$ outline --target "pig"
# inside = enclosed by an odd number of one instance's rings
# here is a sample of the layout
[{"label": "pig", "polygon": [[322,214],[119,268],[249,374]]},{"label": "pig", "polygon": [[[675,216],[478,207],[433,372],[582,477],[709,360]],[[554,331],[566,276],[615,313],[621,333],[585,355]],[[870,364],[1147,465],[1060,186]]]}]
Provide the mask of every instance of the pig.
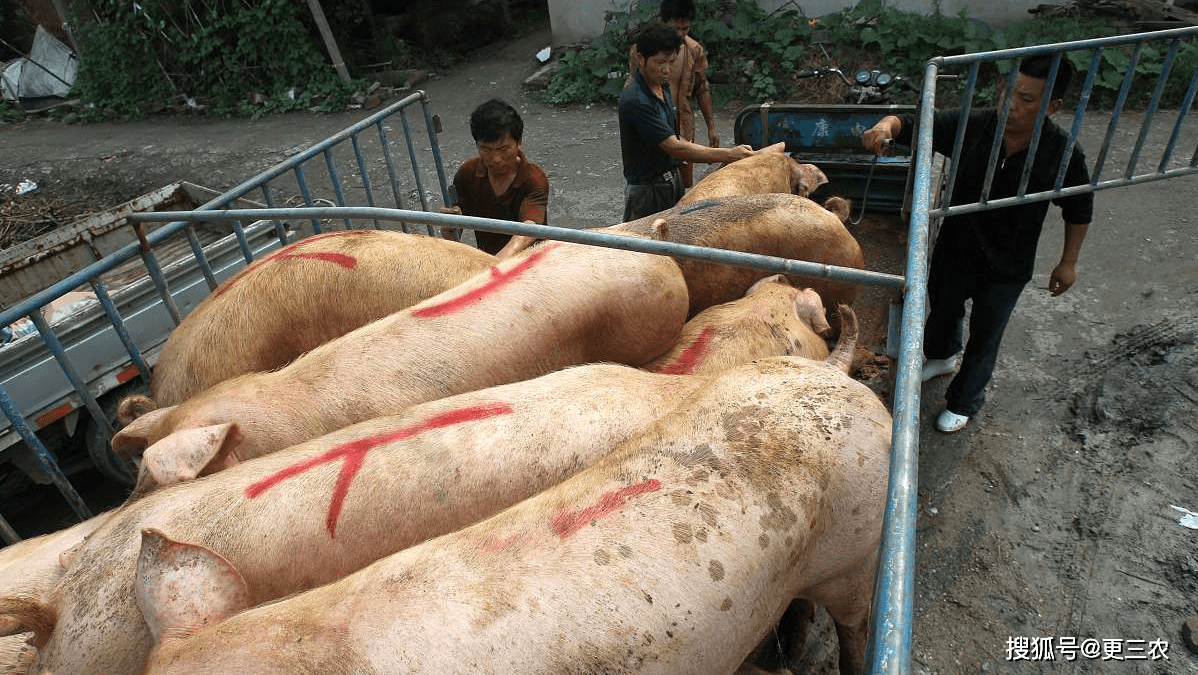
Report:
[{"label": "pig", "polygon": [[[779,142],[761,149],[749,157],[727,164],[705,176],[682,197],[676,206],[680,207],[701,201],[729,196],[768,193],[791,193],[805,197],[827,182],[827,176],[813,164],[801,164],[785,153],[785,142]],[[501,258],[529,246],[535,239],[523,238],[518,243],[515,238],[497,256]]]},{"label": "pig", "polygon": [[[765,194],[725,197],[673,208],[656,215],[598,230],[610,232],[631,232],[679,243],[712,247],[859,269],[865,267],[861,246],[838,217],[809,199],[794,194]],[[689,317],[708,307],[733,300],[743,295],[754,282],[770,274],[766,271],[679,258],[678,262],[686,281],[690,300]],[[791,284],[813,288],[827,307],[853,303],[857,293],[856,284],[788,274]]]},{"label": "pig", "polygon": [[208,473],[301,442],[360,421],[393,413],[413,404],[537,376],[575,364],[609,361],[639,366],[668,350],[678,337],[686,316],[687,292],[678,266],[667,257],[553,241],[502,262],[457,287],[321,345],[279,370],[245,375],[221,383],[176,406],[154,410],[130,423],[114,436],[111,447],[118,452],[144,451],[143,463],[167,469],[154,477],[141,469],[134,496],[143,494],[161,482],[195,478],[185,468],[202,465]]},{"label": "pig", "polygon": [[726,165],[706,175],[689,190],[678,202],[678,206],[684,206],[706,200],[732,196],[769,193],[792,193],[799,196],[806,197],[828,181],[826,175],[815,165],[801,163],[783,152],[760,152],[749,157]]},{"label": "pig", "polygon": [[497,672],[535,675],[558,672],[733,673],[796,597],[822,604],[836,622],[842,674],[861,672],[887,478],[891,419],[884,405],[869,389],[828,364],[787,356],[760,360],[714,376],[668,414],[587,469],[483,521],[402,550],[336,582],[272,603],[248,609],[242,572],[218,550],[184,540],[166,530],[144,529],[135,584],[136,599],[157,642],[148,660],[147,675],[251,672],[262,675],[302,672],[376,674]]},{"label": "pig", "polygon": [[[790,354],[821,360],[830,356],[824,336],[831,332],[821,298],[811,289],[797,289],[791,286],[784,275],[778,274],[756,281],[742,299],[713,306],[699,313],[685,324],[678,342],[671,351],[644,366],[646,370],[671,374],[695,374],[721,371],[732,365],[760,356]],[[753,354],[752,358],[744,358],[745,354]]]},{"label": "pig", "polygon": [[497,263],[497,259],[468,245],[432,237],[385,230],[346,230],[313,235],[254,262],[221,284],[190,313],[170,335],[151,374],[150,397],[138,396],[124,398],[117,418],[123,425],[155,408],[176,405],[219,382],[243,374],[277,369],[320,344],[454,287]]},{"label": "pig", "polygon": [[[100,526],[111,512],[107,512],[55,532],[17,542],[0,549],[0,597],[10,598],[14,602],[38,603],[56,584],[74,553],[87,537]],[[15,625],[6,625],[4,617],[0,616],[0,633],[13,632],[17,634],[0,637],[0,675],[27,673],[35,651],[27,642],[32,635],[22,634]]]},{"label": "pig", "polygon": [[30,670],[36,652],[25,635],[13,635],[0,638],[0,675],[26,675]]},{"label": "pig", "polygon": [[[140,528],[165,528],[192,541],[221,547],[249,585],[248,603],[257,604],[336,579],[389,553],[486,517],[579,471],[671,410],[711,376],[656,374],[610,363],[573,367],[533,379],[417,405],[397,415],[370,420],[190,483],[168,487],[122,507],[113,523],[91,537],[52,594],[37,606],[12,606],[0,597],[0,615],[33,629],[39,626],[40,668],[55,673],[135,672],[152,643],[134,603],[132,584]],[[852,350],[856,335],[844,330],[838,349]],[[762,355],[762,351],[740,352],[745,360]],[[847,324],[856,321],[847,307]]]}]

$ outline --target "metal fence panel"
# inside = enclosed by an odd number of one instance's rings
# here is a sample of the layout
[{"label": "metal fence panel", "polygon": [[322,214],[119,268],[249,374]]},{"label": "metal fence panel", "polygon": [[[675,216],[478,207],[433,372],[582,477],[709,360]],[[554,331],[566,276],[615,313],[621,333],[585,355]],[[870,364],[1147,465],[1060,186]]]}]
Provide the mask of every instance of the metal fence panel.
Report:
[{"label": "metal fence panel", "polygon": [[[927,267],[927,239],[934,219],[1198,173],[1198,147],[1190,159],[1176,157],[1174,149],[1198,88],[1198,68],[1186,75],[1190,82],[1177,111],[1169,141],[1153,170],[1137,173],[1145,139],[1157,114],[1162,91],[1180,44],[1198,41],[1198,27],[1168,30],[933,59],[926,67],[918,119],[913,206],[910,222],[906,294],[901,327],[901,347],[896,385],[891,474],[873,610],[867,672],[873,675],[907,675],[911,664],[917,498],[919,381]],[[937,74],[948,68],[966,68],[967,74],[959,120],[965,120],[973,106],[981,66],[999,64],[1007,66],[1006,91],[1012,91],[1020,59],[1043,54],[1053,56],[1049,79],[1057,73],[1062,57],[1092,52],[1053,189],[1026,194],[1030,168],[1046,117],[1048,96],[1042,101],[1016,196],[992,199],[988,197],[1010,104],[1009,98],[998,107],[1000,121],[993,135],[981,197],[977,202],[951,205],[957,175],[952,167],[961,166],[965,124],[959,123],[938,206],[931,205],[933,152],[932,124],[937,100]],[[1092,93],[1102,52],[1107,49],[1131,49],[1131,55],[1118,91],[1104,142],[1098,147],[1089,185],[1062,187],[1066,163],[1079,134]],[[1168,44],[1165,61],[1153,85],[1136,141],[1122,175],[1103,179],[1107,161],[1119,149],[1114,140],[1133,81],[1143,81],[1135,66],[1146,45]]]},{"label": "metal fence panel", "polygon": [[[167,224],[146,234],[139,224],[123,218],[111,227],[132,228],[137,238],[124,237],[129,243],[95,256],[100,258],[0,309],[0,327],[30,316],[39,332],[0,347],[0,406],[9,424],[0,428],[0,453],[28,452],[31,460],[24,465],[39,479],[54,484],[80,518],[91,514],[37,431],[87,407],[107,447],[112,431],[97,399],[134,379],[148,387],[149,369],[173,327],[221,282],[255,259],[291,241],[330,227],[323,219],[300,216],[298,220],[254,220],[255,214],[224,221],[232,223],[232,233],[216,241],[200,242],[193,221],[174,220],[168,212]],[[437,139],[439,121],[431,112],[425,92],[418,91],[198,206],[195,213],[205,213],[259,199],[267,205],[405,206],[415,203],[426,209],[435,188],[445,202],[448,188]],[[41,309],[71,291],[91,286],[99,301],[50,326],[42,320]],[[0,517],[0,539],[10,543],[20,536]],[[107,280],[119,270],[122,278],[136,277],[115,287]],[[121,475],[131,467],[99,466]],[[397,229],[413,232],[413,224],[400,221]],[[384,226],[376,221],[358,227]],[[106,447],[89,454],[108,454]],[[420,230],[432,234],[431,225]]]}]

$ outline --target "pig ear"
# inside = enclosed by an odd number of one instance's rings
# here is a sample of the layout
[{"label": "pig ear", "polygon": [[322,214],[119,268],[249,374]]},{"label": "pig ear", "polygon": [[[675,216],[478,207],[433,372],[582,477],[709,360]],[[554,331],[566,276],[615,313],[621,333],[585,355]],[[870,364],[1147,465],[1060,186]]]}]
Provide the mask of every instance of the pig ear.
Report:
[{"label": "pig ear", "polygon": [[661,241],[668,241],[669,233],[669,229],[667,221],[659,217],[658,219],[654,220],[650,229],[650,234],[653,239]]},{"label": "pig ear", "polygon": [[822,337],[827,338],[832,335],[832,331],[831,327],[827,321],[825,310],[822,306],[815,306],[800,302],[800,299],[796,298],[795,309],[797,316],[803,321],[808,324],[813,331]]},{"label": "pig ear", "polygon": [[833,196],[824,201],[824,208],[835,215],[843,223],[847,223],[851,214],[851,201],[845,198],[837,196]]},{"label": "pig ear", "polygon": [[140,495],[162,486],[193,480],[210,468],[222,464],[235,446],[243,440],[235,422],[219,424],[176,431],[147,448],[142,457],[135,494]]},{"label": "pig ear", "polygon": [[817,166],[810,164],[798,164],[798,176],[797,185],[792,186],[795,194],[805,197],[816,191],[821,186],[828,182],[826,175]]},{"label": "pig ear", "polygon": [[68,569],[74,562],[77,558],[80,549],[82,545],[86,540],[80,542],[69,548],[60,552],[58,558],[59,565],[62,570]]},{"label": "pig ear", "polygon": [[137,603],[156,642],[166,633],[172,636],[186,634],[240,612],[249,607],[247,586],[244,578],[225,558],[203,546],[174,541],[156,529],[144,529],[142,533],[142,543],[137,565],[134,589]]},{"label": "pig ear", "polygon": [[786,145],[786,141],[781,141],[764,147],[757,151],[757,153],[781,153],[785,152]]},{"label": "pig ear", "polygon": [[755,292],[761,287],[768,284],[782,284],[788,286],[792,286],[785,275],[781,274],[775,274],[758,280],[751,285],[744,295],[750,295]]},{"label": "pig ear", "polygon": [[50,607],[30,598],[22,597],[2,597],[0,601],[0,637],[4,637],[29,632],[34,632],[34,646],[39,648],[45,645],[48,641],[57,619],[56,612]]},{"label": "pig ear", "polygon": [[145,449],[151,443],[150,439],[159,435],[159,431],[164,418],[169,412],[173,411],[175,406],[151,410],[137,417],[130,422],[113,436],[111,446],[113,452],[129,457],[137,455],[137,451]]},{"label": "pig ear", "polygon": [[117,410],[116,419],[122,426],[126,426],[136,419],[143,416],[156,409],[157,406],[153,399],[143,395],[130,395],[120,400]]}]

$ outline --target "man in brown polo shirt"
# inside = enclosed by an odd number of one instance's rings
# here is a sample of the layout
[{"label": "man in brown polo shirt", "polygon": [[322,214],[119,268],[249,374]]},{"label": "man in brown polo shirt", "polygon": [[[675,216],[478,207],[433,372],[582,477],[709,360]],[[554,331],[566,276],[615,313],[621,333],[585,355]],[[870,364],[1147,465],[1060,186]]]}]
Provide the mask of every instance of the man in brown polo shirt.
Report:
[{"label": "man in brown polo shirt", "polygon": [[[470,116],[470,127],[479,154],[463,163],[455,175],[453,183],[458,196],[458,205],[441,208],[440,212],[538,224],[546,224],[549,189],[547,175],[538,165],[528,160],[521,146],[523,127],[522,119],[514,108],[502,100],[493,99],[478,106]],[[479,249],[503,259],[524,248],[535,239],[515,236],[476,229],[475,234]],[[454,229],[442,228],[443,237],[453,237]]]}]

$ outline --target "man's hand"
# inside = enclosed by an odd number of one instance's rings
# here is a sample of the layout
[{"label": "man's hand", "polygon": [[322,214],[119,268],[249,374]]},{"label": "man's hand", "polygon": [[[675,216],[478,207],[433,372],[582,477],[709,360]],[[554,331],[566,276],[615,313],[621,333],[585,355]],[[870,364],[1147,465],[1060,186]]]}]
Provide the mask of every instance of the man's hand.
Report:
[{"label": "man's hand", "polygon": [[885,151],[889,144],[898,134],[901,130],[901,121],[896,116],[885,116],[875,126],[863,133],[862,140],[863,147],[871,151],[876,155],[881,156]]},{"label": "man's hand", "polygon": [[757,153],[750,145],[742,144],[728,149],[728,157],[727,162],[732,162],[747,158]]},{"label": "man's hand", "polygon": [[709,143],[707,144],[711,147],[716,148],[720,147],[720,141],[719,136],[717,132],[714,128],[709,127],[708,132],[708,137]]},{"label": "man's hand", "polygon": [[[454,228],[442,226],[440,232],[442,238],[453,241],[460,241],[461,236],[461,232],[460,228]],[[445,214],[458,215],[462,215],[462,210],[458,205],[452,206],[443,206],[439,208],[439,212]]]},{"label": "man's hand", "polygon": [[1074,283],[1076,279],[1075,263],[1064,262],[1060,262],[1054,269],[1051,274],[1048,286],[1051,296],[1056,297],[1066,292]]}]

